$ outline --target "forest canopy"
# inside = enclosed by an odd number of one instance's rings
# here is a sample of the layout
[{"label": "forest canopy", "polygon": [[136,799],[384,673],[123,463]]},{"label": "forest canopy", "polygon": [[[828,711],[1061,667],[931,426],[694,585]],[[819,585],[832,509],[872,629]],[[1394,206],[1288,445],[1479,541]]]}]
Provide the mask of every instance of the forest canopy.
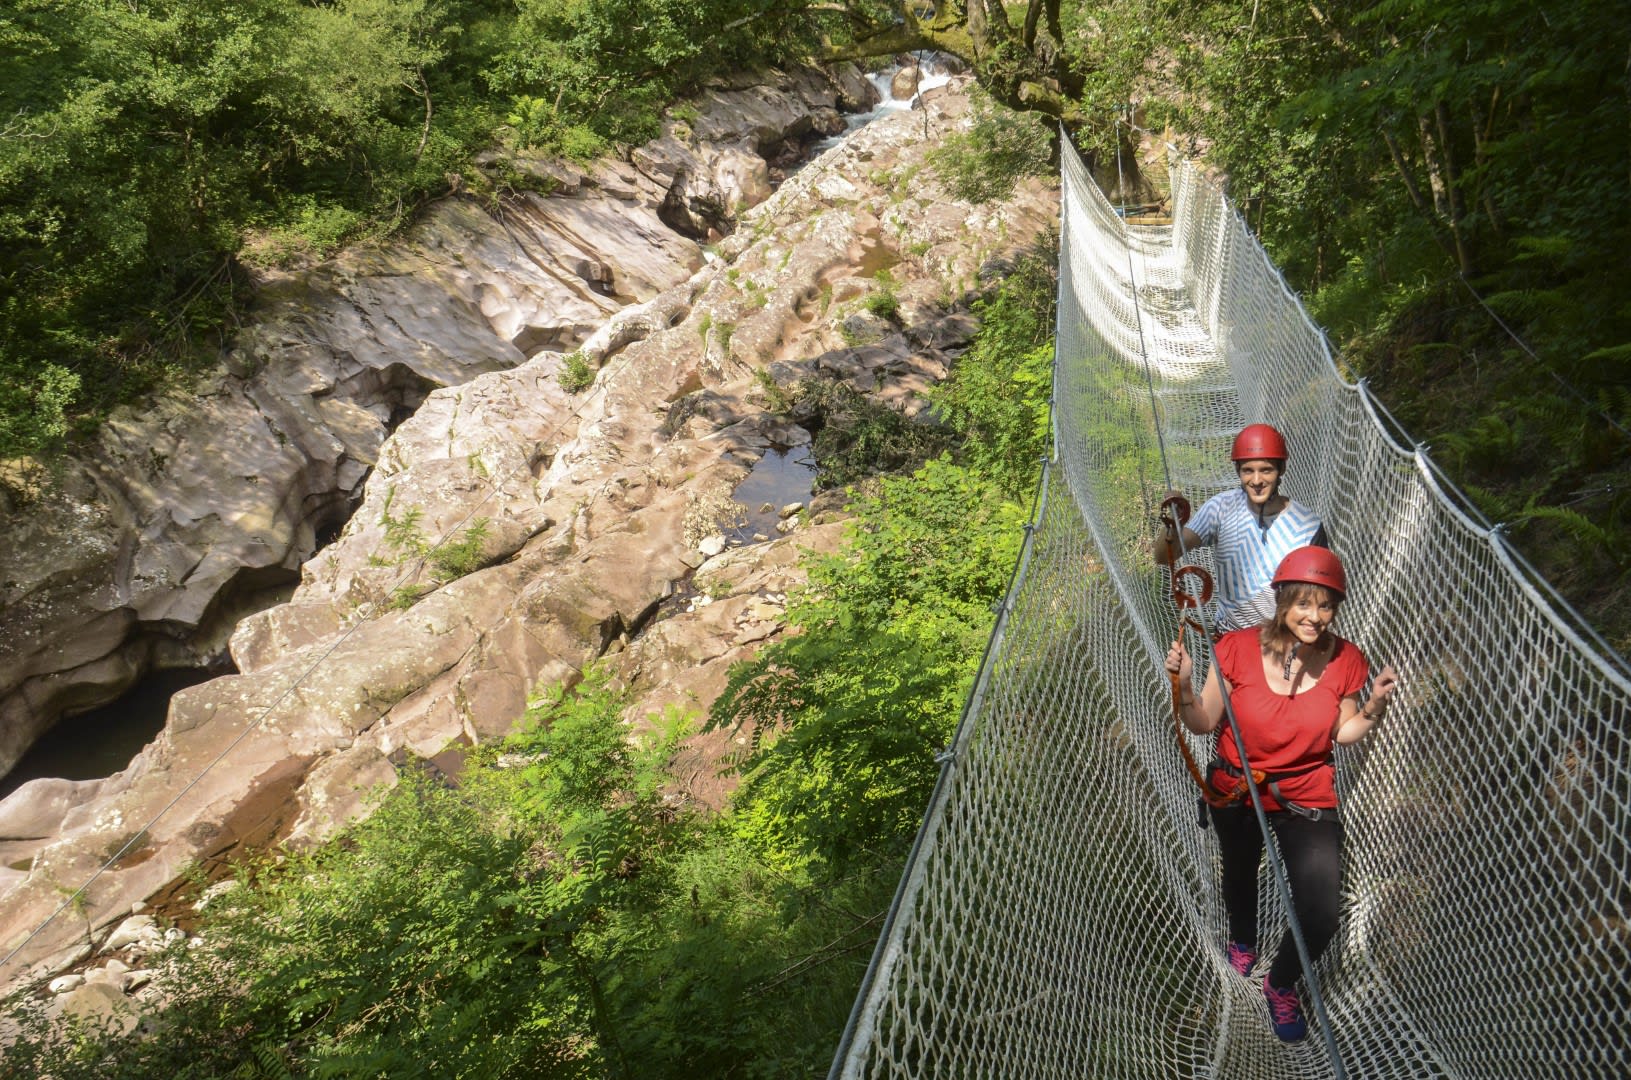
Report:
[{"label": "forest canopy", "polygon": [[246,298],[245,265],[327,255],[347,240],[396,228],[426,199],[491,184],[470,162],[478,151],[506,142],[589,156],[657,132],[658,110],[709,73],[776,62],[815,50],[796,30],[751,17],[760,6],[740,0],[704,4],[654,0],[252,0],[223,4],[207,0],[19,0],[0,19],[0,460],[47,450],[112,407],[212,360]]}]

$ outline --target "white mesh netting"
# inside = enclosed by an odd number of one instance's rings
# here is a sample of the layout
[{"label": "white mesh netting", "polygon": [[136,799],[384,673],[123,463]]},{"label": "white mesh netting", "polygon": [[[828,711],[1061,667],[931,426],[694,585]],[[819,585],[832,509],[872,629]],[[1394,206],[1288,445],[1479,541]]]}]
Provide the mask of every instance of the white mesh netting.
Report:
[{"label": "white mesh netting", "polygon": [[[1316,969],[1343,1070],[1351,1077],[1631,1076],[1631,753],[1631,680],[1520,573],[1501,537],[1458,510],[1424,454],[1386,435],[1373,399],[1340,377],[1319,334],[1221,193],[1182,161],[1174,167],[1172,227],[1126,226],[1066,148],[1056,377],[1056,450],[1028,547],[832,1074],[844,1077],[1329,1077],[1336,1071],[1320,1031],[1288,1045],[1273,1038],[1258,984],[1227,969],[1213,835],[1196,827],[1195,792],[1175,747],[1163,655],[1175,624],[1165,578],[1147,553],[1165,480],[1156,416],[1176,486],[1198,502],[1234,482],[1226,458],[1231,437],[1248,420],[1273,422],[1291,442],[1290,494],[1321,511],[1354,584],[1339,629],[1403,679],[1392,709],[1366,740],[1337,754],[1347,833],[1342,929]],[[1285,923],[1268,871],[1262,885],[1263,942],[1272,949]]]}]

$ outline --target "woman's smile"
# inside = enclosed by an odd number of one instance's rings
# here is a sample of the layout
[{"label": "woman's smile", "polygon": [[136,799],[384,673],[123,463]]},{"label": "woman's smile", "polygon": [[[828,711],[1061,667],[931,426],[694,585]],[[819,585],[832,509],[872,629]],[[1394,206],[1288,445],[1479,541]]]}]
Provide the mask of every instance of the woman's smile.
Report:
[{"label": "woman's smile", "polygon": [[1319,640],[1334,620],[1336,606],[1327,599],[1317,600],[1310,595],[1297,600],[1286,614],[1286,628],[1303,644],[1312,644]]}]

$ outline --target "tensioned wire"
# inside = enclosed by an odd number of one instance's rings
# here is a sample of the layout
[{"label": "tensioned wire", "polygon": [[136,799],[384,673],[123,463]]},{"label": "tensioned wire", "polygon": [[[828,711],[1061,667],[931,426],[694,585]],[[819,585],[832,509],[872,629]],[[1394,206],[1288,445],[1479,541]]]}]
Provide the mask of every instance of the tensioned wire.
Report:
[{"label": "tensioned wire", "polygon": [[[1000,646],[988,659],[982,702],[965,722],[911,867],[916,883],[898,905],[832,1075],[851,1077],[1329,1077],[1333,1064],[1316,1040],[1282,1045],[1270,1032],[1259,986],[1226,968],[1213,846],[1194,823],[1194,789],[1173,748],[1169,687],[1159,664],[1171,615],[1165,582],[1148,557],[1158,406],[1174,485],[1199,497],[1238,483],[1226,470],[1227,444],[1247,418],[1272,421],[1292,444],[1288,491],[1320,512],[1356,586],[1342,612],[1343,634],[1402,672],[1392,709],[1366,741],[1337,751],[1347,842],[1342,928],[1317,968],[1339,1052],[1352,1075],[1370,1077],[1616,1077],[1631,1073],[1631,748],[1631,686],[1616,655],[1592,646],[1587,627],[1529,576],[1498,532],[1472,517],[1421,447],[1398,440],[1367,390],[1343,382],[1320,333],[1218,190],[1185,161],[1174,161],[1174,225],[1126,227],[1067,149],[1055,370],[1055,466]],[[1284,904],[1271,891],[1259,896],[1264,940],[1285,922]],[[1126,246],[1136,246],[1146,268],[1132,307]]]}]

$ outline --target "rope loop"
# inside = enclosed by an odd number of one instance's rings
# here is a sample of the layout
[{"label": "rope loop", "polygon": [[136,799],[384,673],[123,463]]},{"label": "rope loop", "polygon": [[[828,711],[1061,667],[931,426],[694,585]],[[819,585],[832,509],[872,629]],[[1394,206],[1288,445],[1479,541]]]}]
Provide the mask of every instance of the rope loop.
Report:
[{"label": "rope loop", "polygon": [[1164,499],[1160,505],[1160,515],[1159,519],[1164,526],[1175,531],[1189,521],[1191,516],[1191,504],[1183,495],[1173,494]]},{"label": "rope loop", "polygon": [[[1210,601],[1214,592],[1213,580],[1208,571],[1197,565],[1186,565],[1172,569],[1172,598],[1179,609],[1199,608]],[[1182,585],[1183,579],[1191,575],[1200,578],[1200,592],[1198,596],[1186,590]],[[1192,620],[1186,619],[1182,620],[1195,625]],[[1202,629],[1196,624],[1197,632]]]}]

